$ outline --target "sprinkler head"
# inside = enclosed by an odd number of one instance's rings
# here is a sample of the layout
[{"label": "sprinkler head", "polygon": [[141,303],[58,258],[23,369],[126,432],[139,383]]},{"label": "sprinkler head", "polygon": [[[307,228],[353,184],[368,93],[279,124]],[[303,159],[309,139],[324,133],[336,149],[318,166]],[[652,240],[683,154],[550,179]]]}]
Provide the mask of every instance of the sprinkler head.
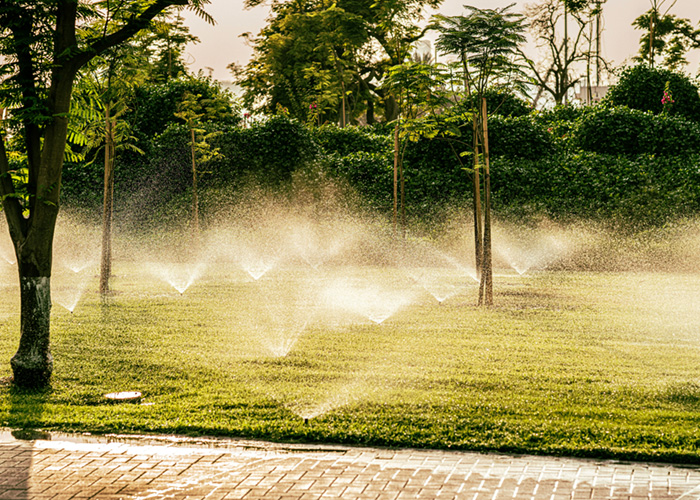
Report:
[{"label": "sprinkler head", "polygon": [[304,420],[304,425],[308,425],[308,423],[309,419],[307,418],[302,419]]}]

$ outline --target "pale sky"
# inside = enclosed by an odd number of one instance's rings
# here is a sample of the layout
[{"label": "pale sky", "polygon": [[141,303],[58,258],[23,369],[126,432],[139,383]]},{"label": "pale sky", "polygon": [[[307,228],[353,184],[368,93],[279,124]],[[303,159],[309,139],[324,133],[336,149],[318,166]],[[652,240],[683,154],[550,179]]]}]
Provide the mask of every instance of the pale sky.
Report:
[{"label": "pale sky", "polygon": [[[252,49],[246,45],[240,35],[245,32],[257,34],[264,25],[269,10],[265,5],[248,10],[243,9],[243,0],[211,0],[211,4],[204,9],[218,22],[215,26],[209,25],[189,12],[184,13],[192,34],[200,38],[200,44],[188,46],[186,56],[192,70],[203,69],[207,75],[211,70],[213,77],[219,80],[231,80],[231,75],[225,67],[233,61],[245,65],[252,54]],[[641,32],[632,28],[631,24],[635,18],[650,8],[650,0],[608,0],[604,7],[604,28],[602,40],[602,54],[617,67],[636,54]],[[463,5],[467,4],[481,8],[505,7],[515,0],[444,0],[439,12],[446,15],[459,15],[464,13]],[[700,20],[700,0],[678,0],[670,12],[679,17],[690,19],[693,25],[697,27]],[[700,70],[700,50],[696,49],[688,55],[690,63],[685,70],[695,76]],[[514,9],[520,12],[526,4],[534,2],[518,0]],[[666,5],[670,5],[673,0],[666,0]]]}]

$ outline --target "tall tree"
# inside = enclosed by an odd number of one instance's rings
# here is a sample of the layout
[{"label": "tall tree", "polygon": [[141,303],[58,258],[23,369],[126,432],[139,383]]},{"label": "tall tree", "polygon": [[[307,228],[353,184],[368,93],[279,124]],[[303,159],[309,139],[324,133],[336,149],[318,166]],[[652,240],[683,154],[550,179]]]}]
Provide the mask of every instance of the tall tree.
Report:
[{"label": "tall tree", "polygon": [[[445,96],[443,89],[447,80],[447,73],[439,66],[411,60],[399,65],[394,66],[389,69],[382,85],[387,91],[396,97],[399,108],[399,116],[394,129],[394,192],[393,219],[395,232],[397,232],[400,212],[401,229],[405,234],[405,184],[403,164],[403,157],[408,139],[414,138],[417,123],[420,118],[429,115],[434,115],[441,109],[453,103]],[[420,135],[430,135],[423,119],[420,129]]]},{"label": "tall tree", "polygon": [[[438,48],[444,53],[457,55],[461,61],[464,73],[464,90],[471,102],[474,139],[474,200],[476,264],[480,275],[479,305],[491,306],[493,302],[493,291],[491,207],[490,166],[487,117],[488,111],[484,95],[488,87],[500,82],[511,82],[521,80],[524,76],[516,57],[521,44],[525,42],[525,17],[508,11],[515,3],[501,9],[479,9],[467,6],[469,13],[464,16],[436,16],[439,26]],[[479,174],[483,167],[483,180]],[[483,207],[480,199],[483,191]]]},{"label": "tall tree", "polygon": [[[66,144],[71,97],[76,76],[94,57],[125,41],[147,27],[154,17],[173,4],[199,11],[209,0],[127,0],[116,3],[85,3],[78,0],[0,0],[0,74],[5,78],[0,90],[0,104],[13,110],[12,119],[23,135],[27,159],[27,178],[25,183],[11,175],[4,135],[0,143],[0,194],[17,260],[21,296],[19,349],[11,361],[15,384],[22,387],[43,387],[49,385],[54,363],[50,351],[50,329],[52,250],[54,231],[59,208],[61,180]],[[101,20],[103,29],[98,32],[87,28],[93,26],[96,20]],[[116,15],[128,11],[128,16]]]},{"label": "tall tree", "polygon": [[546,54],[542,62],[526,59],[533,79],[541,94],[545,93],[550,95],[557,105],[564,102],[569,91],[579,82],[572,74],[573,68],[577,63],[587,61],[591,53],[585,50],[587,38],[586,30],[592,19],[586,15],[586,7],[596,3],[583,1],[541,0],[540,3],[528,5],[525,12],[530,22],[529,26],[538,48]]},{"label": "tall tree", "polygon": [[[235,76],[246,91],[247,104],[271,113],[279,103],[289,109],[291,114],[303,120],[306,116],[310,105],[316,104],[317,110],[327,120],[342,122],[342,104],[345,103],[349,121],[365,114],[368,123],[375,122],[376,107],[380,107],[386,121],[392,121],[397,117],[398,109],[395,97],[379,84],[388,68],[404,62],[409,58],[412,44],[423,36],[429,27],[419,28],[418,22],[425,7],[437,7],[443,0],[281,0],[272,2],[270,23],[255,38],[248,36],[255,49],[252,61],[244,68],[236,68]],[[261,4],[262,0],[247,0],[246,5],[251,7]]]},{"label": "tall tree", "polygon": [[640,50],[634,60],[647,63],[653,69],[657,58],[663,57],[663,66],[673,71],[677,71],[687,64],[686,53],[693,48],[700,48],[700,31],[693,28],[691,22],[687,19],[678,17],[668,12],[676,4],[675,0],[668,4],[666,0],[650,0],[651,8],[633,21],[632,25],[643,32],[640,38]]}]

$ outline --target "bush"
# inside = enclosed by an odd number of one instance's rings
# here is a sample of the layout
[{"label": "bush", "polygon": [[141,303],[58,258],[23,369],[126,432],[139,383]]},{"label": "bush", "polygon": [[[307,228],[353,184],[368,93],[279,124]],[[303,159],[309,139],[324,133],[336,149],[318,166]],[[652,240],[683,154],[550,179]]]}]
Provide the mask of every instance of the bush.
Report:
[{"label": "bush", "polygon": [[[178,120],[174,115],[183,99],[184,94],[188,92],[194,95],[200,95],[202,99],[213,99],[225,103],[231,113],[224,117],[217,117],[217,122],[221,126],[233,126],[241,123],[240,110],[233,105],[231,96],[216,83],[210,79],[201,77],[197,78],[189,77],[185,78],[173,79],[161,84],[148,84],[137,88],[129,103],[130,112],[123,117],[130,123],[137,136],[146,140],[165,131],[169,124]],[[203,117],[201,121],[207,121],[207,117]]]},{"label": "bush", "polygon": [[259,182],[265,184],[276,185],[291,179],[292,173],[319,156],[319,148],[314,142],[309,129],[297,121],[284,116],[279,115],[262,122],[253,124],[250,128],[227,127],[222,134],[213,141],[213,145],[219,148],[222,157],[211,163],[215,180],[230,181],[241,177],[241,175],[252,176]]},{"label": "bush", "polygon": [[651,154],[672,155],[700,152],[700,125],[678,116],[656,115],[623,107],[609,109],[600,107],[582,117],[573,131],[574,141],[581,149],[602,154],[625,155]]},{"label": "bush", "polygon": [[617,84],[611,87],[601,103],[604,107],[614,107],[625,106],[629,108],[658,114],[662,112],[663,108],[661,101],[666,83],[669,82],[672,95],[675,102],[669,110],[669,115],[680,116],[693,121],[700,121],[700,96],[697,85],[684,75],[664,69],[652,68],[643,64],[636,66],[624,68]]},{"label": "bush", "polygon": [[352,126],[341,128],[335,125],[325,125],[321,127],[310,130],[314,141],[328,154],[333,154],[344,156],[361,151],[368,153],[385,153],[393,149],[393,140],[391,136],[392,132],[383,134],[375,133],[369,130]]},{"label": "bush", "polygon": [[357,151],[344,156],[333,154],[326,156],[324,163],[332,176],[345,180],[356,190],[369,205],[384,211],[390,210],[393,204],[393,157],[387,153],[367,152]]},{"label": "bush", "polygon": [[[486,99],[487,103],[487,107],[489,115],[497,115],[507,117],[517,117],[526,116],[530,114],[532,110],[532,106],[511,92],[503,89],[493,87],[486,90],[483,95]],[[460,101],[454,106],[453,110],[458,113],[463,113],[469,111],[474,104],[469,97]]]},{"label": "bush", "polygon": [[665,222],[668,218],[683,215],[697,214],[700,207],[700,154],[685,157],[642,155],[635,157],[614,156],[586,152],[577,154],[565,154],[542,158],[538,160],[497,158],[493,161],[492,180],[495,207],[528,207],[556,216],[613,217],[620,216],[626,219],[658,224]]},{"label": "bush", "polygon": [[[470,177],[463,167],[452,148],[446,141],[437,139],[422,139],[416,142],[411,142],[407,145],[404,155],[404,166],[406,182],[406,200],[410,212],[416,215],[430,211],[437,206],[447,204],[455,200],[468,196],[471,188]],[[472,167],[468,157],[461,159],[467,168]],[[457,153],[461,150],[456,148]]]},{"label": "bush", "polygon": [[495,116],[488,121],[490,154],[494,156],[504,156],[514,158],[536,158],[552,154],[554,150],[554,142],[553,137],[544,126],[538,123],[530,116],[507,118]]}]

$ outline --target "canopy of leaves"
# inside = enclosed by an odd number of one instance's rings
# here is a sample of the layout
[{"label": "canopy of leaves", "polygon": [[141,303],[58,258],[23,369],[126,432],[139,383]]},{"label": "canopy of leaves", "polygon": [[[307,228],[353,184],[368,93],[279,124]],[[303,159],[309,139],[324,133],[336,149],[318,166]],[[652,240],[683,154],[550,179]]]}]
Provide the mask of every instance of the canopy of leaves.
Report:
[{"label": "canopy of leaves", "polygon": [[667,81],[675,104],[668,110],[668,114],[681,116],[694,121],[700,121],[700,97],[697,83],[682,74],[665,69],[652,68],[644,64],[624,68],[621,73],[617,84],[611,87],[603,100],[602,104],[610,107],[623,106],[644,111],[649,111],[657,114],[663,111],[662,99]]},{"label": "canopy of leaves", "polygon": [[678,17],[672,14],[661,14],[655,7],[636,18],[633,24],[634,28],[644,31],[640,39],[640,48],[635,60],[654,66],[656,57],[663,57],[663,66],[672,70],[678,70],[687,63],[685,55],[692,48],[700,48],[700,29],[694,29],[688,19]]},{"label": "canopy of leaves", "polygon": [[521,15],[509,11],[512,5],[499,9],[479,9],[467,6],[469,14],[465,16],[435,16],[439,31],[437,46],[443,54],[456,54],[464,65],[465,76],[469,89],[481,94],[490,85],[503,79],[513,80],[515,76],[522,75],[520,67],[515,61],[519,45],[525,42],[525,18]]},{"label": "canopy of leaves", "polygon": [[176,120],[174,116],[186,95],[197,96],[197,100],[205,107],[215,107],[217,111],[214,116],[207,114],[199,118],[201,122],[216,121],[222,124],[233,125],[241,122],[240,111],[229,94],[216,83],[210,79],[199,76],[174,79],[164,83],[142,85],[135,89],[129,103],[130,112],[124,118],[132,124],[136,134],[145,138],[149,138],[164,131],[170,123]]},{"label": "canopy of leaves", "polygon": [[[272,114],[280,106],[288,109],[292,117],[307,121],[311,105],[320,122],[337,121],[344,98],[347,113],[357,118],[369,107],[373,109],[375,102],[382,104],[388,97],[376,87],[389,66],[403,63],[409,56],[413,42],[421,38],[425,31],[416,25],[425,7],[437,7],[443,0],[340,0],[333,2],[325,0],[272,1],[270,22],[252,42],[255,48],[252,60],[246,67],[235,70],[236,78],[245,90],[246,105]],[[246,5],[255,6],[262,2],[249,0]]]}]

